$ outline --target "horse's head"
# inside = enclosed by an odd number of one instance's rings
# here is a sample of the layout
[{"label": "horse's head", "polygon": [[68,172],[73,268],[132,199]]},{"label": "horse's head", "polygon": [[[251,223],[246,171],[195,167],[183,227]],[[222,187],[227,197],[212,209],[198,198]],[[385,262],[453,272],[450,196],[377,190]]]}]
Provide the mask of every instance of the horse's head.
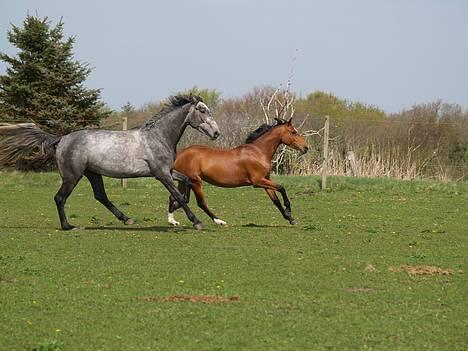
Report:
[{"label": "horse's head", "polygon": [[190,107],[189,113],[186,119],[189,125],[194,128],[210,137],[214,141],[220,134],[218,126],[216,122],[211,115],[211,112],[207,105],[201,101],[198,101]]},{"label": "horse's head", "polygon": [[281,142],[286,145],[300,151],[303,155],[307,152],[309,148],[306,140],[298,131],[292,124],[292,118],[288,121],[277,119],[278,124],[280,124],[279,128],[281,128]]}]

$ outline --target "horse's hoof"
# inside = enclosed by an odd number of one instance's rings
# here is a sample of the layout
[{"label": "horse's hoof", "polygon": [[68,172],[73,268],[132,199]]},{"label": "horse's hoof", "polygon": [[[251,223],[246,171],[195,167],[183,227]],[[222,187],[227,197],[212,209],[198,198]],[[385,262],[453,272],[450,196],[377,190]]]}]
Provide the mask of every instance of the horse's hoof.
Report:
[{"label": "horse's hoof", "polygon": [[180,225],[180,222],[174,220],[174,221],[167,222],[170,224],[174,226],[176,226]]},{"label": "horse's hoof", "polygon": [[203,228],[203,226],[201,222],[197,223],[196,223],[193,225],[196,230],[202,230]]},{"label": "horse's hoof", "polygon": [[218,218],[214,218],[213,220],[216,224],[221,225],[225,225],[228,224],[224,221]]},{"label": "horse's hoof", "polygon": [[133,219],[129,218],[125,221],[124,220],[124,224],[127,225],[131,225],[135,223]]},{"label": "horse's hoof", "polygon": [[80,229],[76,227],[71,225],[65,225],[67,226],[63,226],[62,229],[62,230],[67,231],[72,230],[76,230]]},{"label": "horse's hoof", "polygon": [[298,222],[294,219],[292,219],[289,221],[291,225],[296,225]]}]

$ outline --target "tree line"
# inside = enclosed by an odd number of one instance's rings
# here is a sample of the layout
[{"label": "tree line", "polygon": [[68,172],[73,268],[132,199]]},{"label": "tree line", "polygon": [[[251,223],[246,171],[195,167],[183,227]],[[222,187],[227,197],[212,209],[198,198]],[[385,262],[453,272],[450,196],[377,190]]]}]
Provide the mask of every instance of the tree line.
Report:
[{"label": "tree line", "polygon": [[[274,169],[277,173],[306,175],[319,173],[322,166],[323,128],[325,116],[330,116],[330,144],[329,169],[333,175],[344,175],[351,174],[347,155],[350,150],[355,154],[358,172],[362,176],[386,176],[404,179],[430,178],[441,180],[467,180],[468,170],[468,111],[457,104],[448,103],[441,100],[415,105],[398,113],[387,114],[377,107],[359,102],[353,102],[337,97],[331,93],[316,91],[302,97],[290,93],[294,108],[293,121],[303,131],[316,131],[308,137],[314,151],[299,157],[294,151],[286,149],[274,165]],[[218,91],[194,88],[184,91],[202,95],[212,108],[222,134],[215,143],[206,140],[193,131],[188,131],[181,141],[180,147],[198,143],[209,144],[219,147],[234,147],[244,142],[247,135],[267,120],[262,105],[278,90],[273,87],[258,87],[242,96],[224,99]],[[125,111],[116,112],[103,121],[103,125],[112,128],[120,128],[122,116],[128,118],[129,127],[135,127],[147,119],[160,108],[162,101]],[[267,117],[270,122],[275,118],[274,113]]]}]

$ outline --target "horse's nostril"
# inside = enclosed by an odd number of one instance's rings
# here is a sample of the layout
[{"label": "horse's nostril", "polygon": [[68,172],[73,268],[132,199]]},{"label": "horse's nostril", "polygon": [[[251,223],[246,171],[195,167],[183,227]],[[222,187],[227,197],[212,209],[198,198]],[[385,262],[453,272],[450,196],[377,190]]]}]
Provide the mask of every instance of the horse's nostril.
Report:
[{"label": "horse's nostril", "polygon": [[217,131],[215,131],[214,134],[214,138],[216,138],[221,134]]}]

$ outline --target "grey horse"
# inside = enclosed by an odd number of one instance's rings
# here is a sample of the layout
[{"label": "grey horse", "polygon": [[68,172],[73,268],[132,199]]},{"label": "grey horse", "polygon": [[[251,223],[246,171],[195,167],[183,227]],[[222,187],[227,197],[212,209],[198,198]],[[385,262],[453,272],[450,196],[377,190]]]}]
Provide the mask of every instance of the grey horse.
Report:
[{"label": "grey horse", "polygon": [[172,170],[177,144],[188,125],[214,139],[219,136],[219,129],[211,114],[210,110],[200,97],[180,95],[169,98],[168,103],[152,118],[139,127],[128,131],[92,130],[84,130],[76,131],[61,137],[50,134],[34,126],[26,125],[16,125],[0,126],[0,135],[10,136],[0,144],[0,166],[11,165],[20,156],[16,150],[40,150],[42,157],[55,157],[62,180],[62,184],[55,197],[62,230],[68,230],[76,228],[68,222],[64,208],[67,199],[84,174],[90,182],[96,199],[100,202],[125,224],[132,224],[133,220],[120,211],[108,198],[105,191],[102,175],[117,178],[153,177],[160,181],[177,201],[182,204],[187,216],[197,230],[202,229],[202,225],[187,205],[187,200],[178,190],[173,180],[183,181],[190,187],[189,179],[182,174]]}]

